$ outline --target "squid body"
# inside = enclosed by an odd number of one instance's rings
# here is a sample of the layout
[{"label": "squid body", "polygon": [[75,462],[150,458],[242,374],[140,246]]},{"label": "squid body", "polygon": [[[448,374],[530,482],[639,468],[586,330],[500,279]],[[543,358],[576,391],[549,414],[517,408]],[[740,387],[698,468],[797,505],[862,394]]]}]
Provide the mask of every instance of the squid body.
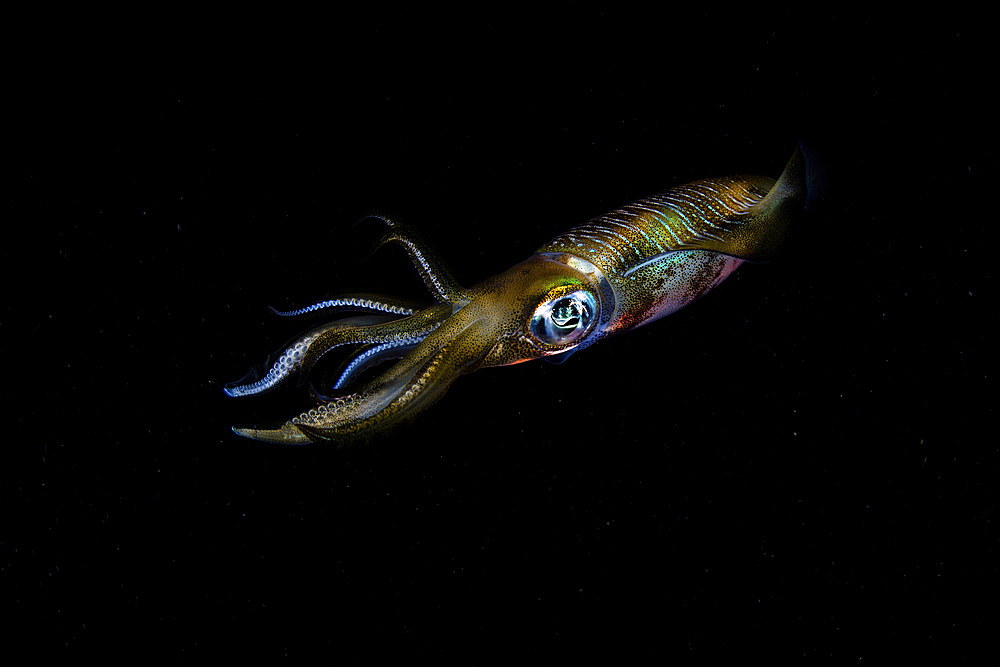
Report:
[{"label": "squid body", "polygon": [[[305,381],[321,356],[337,347],[351,351],[327,395],[314,394],[318,405],[276,427],[233,427],[235,433],[249,438],[284,444],[363,439],[412,417],[432,404],[459,375],[485,367],[509,365],[541,358],[559,361],[607,336],[654,321],[689,304],[720,284],[744,261],[759,262],[770,260],[786,236],[790,223],[805,206],[812,175],[802,146],[798,147],[779,178],[743,175],[708,179],[678,186],[595,218],[556,237],[523,262],[470,288],[461,287],[414,229],[377,215],[387,230],[381,242],[402,244],[434,299],[430,307],[372,294],[348,294],[278,315],[300,317],[330,313],[341,318],[303,333],[275,358],[224,390],[233,397],[261,394],[287,383],[294,375]],[[396,361],[383,369],[364,372],[388,361]]]}]

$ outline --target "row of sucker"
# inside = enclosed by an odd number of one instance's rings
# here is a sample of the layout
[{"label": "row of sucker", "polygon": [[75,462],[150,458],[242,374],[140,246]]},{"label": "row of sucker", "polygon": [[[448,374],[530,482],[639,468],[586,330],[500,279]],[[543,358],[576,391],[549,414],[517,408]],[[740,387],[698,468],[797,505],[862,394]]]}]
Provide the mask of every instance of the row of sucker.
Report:
[{"label": "row of sucker", "polygon": [[400,408],[412,400],[424,387],[434,374],[437,368],[448,353],[449,346],[445,345],[425,368],[423,372],[414,380],[406,391],[399,397],[395,401]]},{"label": "row of sucker", "polygon": [[[357,418],[353,411],[357,406],[368,398],[363,391],[334,399],[302,413],[286,422],[284,427],[294,426],[298,424],[322,427],[332,424],[343,423]],[[423,389],[446,355],[450,345],[445,345],[434,356],[417,377],[409,382],[406,390],[398,395],[392,402],[397,412]]]},{"label": "row of sucker", "polygon": [[231,397],[239,397],[259,394],[274,388],[283,382],[300,368],[305,351],[321,332],[313,331],[299,338],[292,346],[288,347],[285,351],[273,365],[265,376],[254,382],[224,388],[224,392]]},{"label": "row of sucker", "polygon": [[288,311],[280,311],[276,309],[271,309],[275,314],[284,317],[294,317],[313,313],[324,310],[336,308],[354,308],[399,315],[409,315],[415,312],[412,308],[396,304],[385,303],[362,297],[345,297],[347,298],[329,299],[304,307]]},{"label": "row of sucker", "polygon": [[421,335],[410,336],[399,340],[389,341],[375,346],[366,350],[354,358],[345,368],[334,385],[333,389],[341,389],[349,380],[352,374],[366,361],[384,352],[395,348],[418,344],[431,332],[428,332]]},{"label": "row of sucker", "polygon": [[[327,333],[330,329],[319,329],[304,335],[285,351],[273,365],[265,376],[255,382],[224,388],[224,392],[231,397],[240,397],[258,394],[275,388],[301,368],[304,356],[310,345],[320,336]],[[440,325],[440,321],[412,333],[395,333],[369,337],[362,340],[346,340],[333,344],[323,353],[340,346],[359,343],[380,343],[391,344],[395,346],[411,344],[420,341]]]},{"label": "row of sucker", "polygon": [[396,237],[395,240],[404,246],[426,287],[438,301],[447,301],[449,296],[447,288],[442,284],[442,280],[434,270],[430,262],[416,242],[404,237]]},{"label": "row of sucker", "polygon": [[419,274],[426,287],[438,302],[453,302],[460,299],[463,291],[461,287],[419,232],[407,225],[381,215],[374,214],[367,217],[382,221],[390,230],[381,240],[378,247],[391,243],[397,243],[402,246]]}]

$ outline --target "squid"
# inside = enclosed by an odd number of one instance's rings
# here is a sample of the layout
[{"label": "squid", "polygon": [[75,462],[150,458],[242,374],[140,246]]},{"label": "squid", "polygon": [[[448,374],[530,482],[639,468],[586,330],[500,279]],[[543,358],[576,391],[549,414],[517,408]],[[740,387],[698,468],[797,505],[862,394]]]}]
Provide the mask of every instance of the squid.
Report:
[{"label": "squid", "polygon": [[430,306],[373,294],[346,294],[291,311],[274,311],[283,318],[334,315],[340,317],[297,336],[279,355],[223,389],[231,398],[258,395],[292,383],[292,377],[305,384],[323,355],[339,347],[351,351],[326,394],[313,389],[316,406],[275,427],[233,426],[235,434],[256,440],[291,445],[319,442],[345,443],[368,438],[415,417],[442,396],[457,377],[481,368],[510,365],[542,358],[558,362],[604,338],[654,321],[687,306],[720,284],[744,262],[770,261],[787,237],[792,222],[808,204],[814,172],[803,146],[798,146],[777,180],[765,176],[741,175],[707,179],[675,187],[601,215],[554,238],[521,263],[470,288],[462,287],[415,229],[386,216],[373,216],[386,230],[379,244],[400,244],[412,261],[434,301]]}]

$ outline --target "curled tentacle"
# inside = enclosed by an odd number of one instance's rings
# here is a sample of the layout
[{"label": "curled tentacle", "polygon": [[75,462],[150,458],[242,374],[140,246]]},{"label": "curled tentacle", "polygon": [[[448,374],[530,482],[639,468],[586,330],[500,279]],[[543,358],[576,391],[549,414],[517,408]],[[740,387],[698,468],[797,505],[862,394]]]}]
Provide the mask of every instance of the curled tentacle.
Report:
[{"label": "curled tentacle", "polygon": [[348,386],[352,383],[354,378],[361,374],[365,370],[382,363],[387,360],[400,358],[422,341],[427,335],[410,337],[369,346],[352,358],[341,371],[337,380],[333,385],[333,389],[339,390]]},{"label": "curled tentacle", "polygon": [[484,320],[465,322],[460,318],[452,318],[447,325],[426,338],[408,355],[393,367],[352,394],[340,397],[301,414],[275,429],[263,429],[251,427],[234,427],[233,432],[243,436],[280,444],[304,444],[310,441],[336,440],[344,442],[363,437],[411,417],[439,398],[458,375],[475,368],[488,353],[493,344]]},{"label": "curled tentacle", "polygon": [[317,404],[334,400],[338,394],[355,384],[365,371],[388,361],[402,358],[422,341],[427,335],[422,335],[391,342],[361,346],[352,352],[332,377],[337,378],[327,391],[320,391],[315,384],[309,383],[309,397]]},{"label": "curled tentacle", "polygon": [[302,355],[300,369],[303,377],[307,377],[321,356],[333,348],[342,345],[358,343],[371,343],[376,344],[404,340],[425,336],[436,328],[455,311],[451,304],[438,304],[407,317],[356,331],[335,328],[321,332],[311,340]]},{"label": "curled tentacle", "polygon": [[251,370],[240,380],[226,385],[223,390],[229,397],[240,397],[260,394],[271,390],[279,386],[300,370],[306,352],[316,339],[324,334],[333,335],[335,332],[342,336],[349,336],[353,332],[365,331],[365,327],[386,323],[389,318],[385,316],[368,316],[364,317],[347,318],[315,328],[299,336],[286,346],[283,352],[277,355],[272,355],[271,359],[277,358]]},{"label": "curled tentacle", "polygon": [[400,319],[389,319],[385,316],[371,316],[345,319],[313,329],[296,339],[277,359],[266,373],[250,374],[239,382],[228,385],[224,388],[225,393],[233,398],[259,394],[276,388],[297,372],[303,378],[307,377],[320,357],[336,347],[355,344],[411,343],[418,342],[437,327],[452,311],[452,306],[445,304],[439,304],[419,313]]},{"label": "curled tentacle", "polygon": [[420,234],[409,226],[382,215],[373,214],[365,218],[379,220],[389,228],[376,246],[375,251],[390,243],[398,243],[404,248],[420,275],[427,288],[438,302],[461,302],[466,299],[464,290],[432,249],[423,239]]}]

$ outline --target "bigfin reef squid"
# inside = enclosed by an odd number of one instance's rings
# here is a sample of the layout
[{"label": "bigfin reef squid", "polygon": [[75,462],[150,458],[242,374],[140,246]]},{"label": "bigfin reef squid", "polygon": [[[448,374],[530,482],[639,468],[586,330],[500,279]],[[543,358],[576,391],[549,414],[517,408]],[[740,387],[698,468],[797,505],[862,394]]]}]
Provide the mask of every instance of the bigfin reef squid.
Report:
[{"label": "bigfin reef squid", "polygon": [[[458,376],[481,368],[510,365],[541,358],[558,361],[613,334],[644,325],[681,309],[717,286],[744,262],[767,262],[777,253],[798,213],[813,204],[819,167],[800,144],[777,180],[765,176],[739,175],[706,179],[668,189],[595,218],[552,239],[521,263],[472,287],[462,287],[414,228],[384,216],[374,216],[386,229],[379,244],[400,243],[412,261],[435,302],[430,306],[373,294],[348,294],[277,314],[286,318],[333,314],[341,318],[303,332],[275,358],[223,390],[233,398],[270,392],[297,376],[302,385],[324,354],[345,346],[351,353],[327,393],[313,392],[318,405],[276,427],[242,426],[232,428],[238,435],[275,444],[361,441],[416,416],[439,399]],[[370,369],[395,361],[386,370]]]}]

